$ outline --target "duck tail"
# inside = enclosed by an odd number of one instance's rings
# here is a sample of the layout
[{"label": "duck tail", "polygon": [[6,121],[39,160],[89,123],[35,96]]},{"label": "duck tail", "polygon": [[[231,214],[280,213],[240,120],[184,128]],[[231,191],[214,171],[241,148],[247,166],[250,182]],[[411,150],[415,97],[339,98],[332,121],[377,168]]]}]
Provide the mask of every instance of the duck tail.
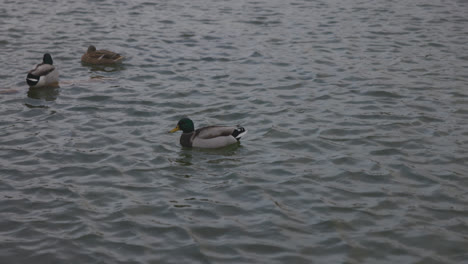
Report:
[{"label": "duck tail", "polygon": [[247,130],[246,129],[242,127],[237,127],[239,128],[234,129],[233,133],[231,135],[239,141],[241,138],[247,134]]},{"label": "duck tail", "polygon": [[32,86],[36,85],[39,81],[40,77],[35,75],[31,73],[28,73],[26,80],[28,85],[31,86]]}]

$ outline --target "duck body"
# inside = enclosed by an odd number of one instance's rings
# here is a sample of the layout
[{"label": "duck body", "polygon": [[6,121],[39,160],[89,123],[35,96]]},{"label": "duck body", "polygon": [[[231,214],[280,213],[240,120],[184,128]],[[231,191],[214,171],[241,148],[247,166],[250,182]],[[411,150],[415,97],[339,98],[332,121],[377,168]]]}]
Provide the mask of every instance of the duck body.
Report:
[{"label": "duck body", "polygon": [[35,68],[28,72],[26,79],[28,85],[33,88],[40,87],[58,85],[58,80],[59,74],[57,68],[53,65],[53,61],[50,54],[46,53],[43,58],[43,62],[35,66]]},{"label": "duck body", "polygon": [[223,147],[239,142],[242,137],[247,133],[246,129],[242,127],[224,126],[210,126],[194,130],[193,123],[190,119],[186,118],[182,118],[179,122],[177,126],[170,132],[175,132],[181,129],[183,132],[180,138],[180,143],[183,147],[212,148],[219,148]]},{"label": "duck body", "polygon": [[89,45],[87,52],[81,57],[81,61],[85,63],[102,65],[109,64],[113,64],[120,63],[123,59],[124,57],[117,53],[111,51],[105,50],[96,50],[95,46],[91,45],[90,47]]}]

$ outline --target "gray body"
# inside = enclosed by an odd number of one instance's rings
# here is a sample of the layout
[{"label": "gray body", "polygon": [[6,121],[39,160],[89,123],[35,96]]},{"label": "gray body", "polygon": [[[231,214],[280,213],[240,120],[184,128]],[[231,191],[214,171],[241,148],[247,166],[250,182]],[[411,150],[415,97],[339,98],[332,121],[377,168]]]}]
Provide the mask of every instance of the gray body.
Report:
[{"label": "gray body", "polygon": [[29,86],[34,87],[38,87],[50,85],[55,84],[58,82],[58,72],[55,67],[55,66],[48,64],[43,63],[36,65],[36,67],[30,71],[28,72],[27,81]]},{"label": "gray body", "polygon": [[236,127],[220,126],[210,126],[208,127],[201,128],[189,133],[183,133],[180,138],[180,144],[185,147],[213,148],[218,148],[227,146],[232,144],[237,143],[241,136],[245,135],[246,131],[236,139],[232,134]]}]

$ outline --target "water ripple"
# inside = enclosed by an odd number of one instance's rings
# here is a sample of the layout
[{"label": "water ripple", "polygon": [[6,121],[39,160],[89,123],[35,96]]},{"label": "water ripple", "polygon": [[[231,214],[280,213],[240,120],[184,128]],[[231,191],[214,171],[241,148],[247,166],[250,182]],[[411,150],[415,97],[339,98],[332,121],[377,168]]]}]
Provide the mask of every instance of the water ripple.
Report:
[{"label": "water ripple", "polygon": [[[84,4],[76,1],[57,6],[49,3],[7,1],[0,6],[2,67],[0,90],[0,143],[1,237],[0,257],[4,263],[65,263],[72,259],[87,263],[385,263],[401,262],[460,263],[467,259],[466,187],[467,141],[467,58],[464,54],[467,38],[466,2],[419,1],[399,4],[387,1],[349,3],[337,1],[249,1],[245,2],[191,1],[155,3],[144,1],[122,2],[102,1]],[[179,146],[179,135],[168,133],[184,115],[193,118],[196,127],[240,124],[250,131],[238,144],[218,150],[186,149]],[[23,80],[45,51],[51,53],[60,72],[60,88],[28,89]],[[121,65],[98,67],[79,63],[89,44],[121,53],[127,58]]]}]

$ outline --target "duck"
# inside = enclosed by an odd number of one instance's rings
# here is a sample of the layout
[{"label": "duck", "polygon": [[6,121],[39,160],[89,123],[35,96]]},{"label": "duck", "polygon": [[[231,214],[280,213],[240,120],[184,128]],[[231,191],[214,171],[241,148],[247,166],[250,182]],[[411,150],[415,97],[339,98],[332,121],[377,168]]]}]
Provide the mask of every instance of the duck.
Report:
[{"label": "duck", "polygon": [[169,132],[173,133],[180,130],[183,132],[180,138],[180,144],[184,147],[193,148],[191,147],[204,148],[219,148],[223,147],[239,142],[241,138],[247,134],[247,130],[243,127],[239,126],[236,127],[232,126],[211,126],[200,128],[195,130],[193,121],[189,117],[184,117],[178,121],[177,126]]},{"label": "duck", "polygon": [[92,45],[91,44],[88,48],[86,53],[82,55],[81,60],[81,61],[85,63],[102,65],[105,64],[114,64],[118,63],[122,61],[124,57],[117,53],[111,51],[105,50],[96,50],[96,47]]},{"label": "duck", "polygon": [[33,69],[28,72],[26,79],[27,84],[32,88],[48,86],[53,86],[58,84],[58,78],[59,74],[57,68],[53,65],[53,61],[51,56],[48,52],[43,55],[43,62],[36,65]]}]

